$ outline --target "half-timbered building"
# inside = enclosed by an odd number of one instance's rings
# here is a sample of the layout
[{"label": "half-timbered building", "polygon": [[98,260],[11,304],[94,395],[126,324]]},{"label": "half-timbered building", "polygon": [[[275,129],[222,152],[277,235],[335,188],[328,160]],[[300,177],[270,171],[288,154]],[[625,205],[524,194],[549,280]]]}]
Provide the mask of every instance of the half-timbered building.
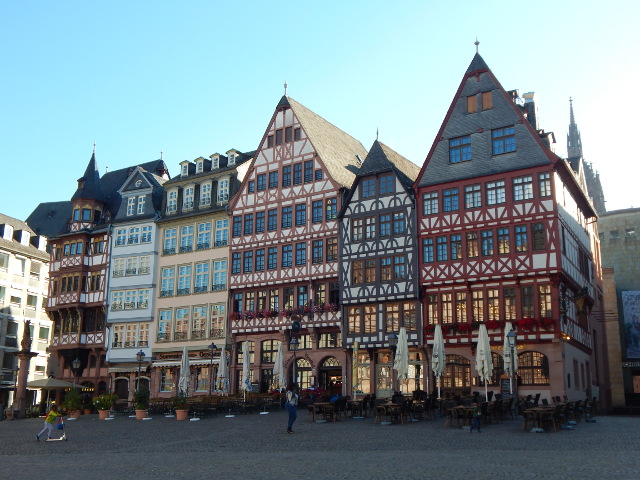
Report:
[{"label": "half-timbered building", "polygon": [[[58,377],[81,385],[87,397],[110,388],[106,360],[106,338],[107,280],[109,273],[111,246],[111,224],[120,207],[121,197],[118,191],[131,172],[130,168],[111,171],[100,177],[94,151],[84,174],[78,181],[78,186],[70,202],[43,203],[36,208],[27,221],[33,229],[49,237],[50,253],[50,279],[47,312],[54,323],[54,332],[49,349],[58,366]],[[167,173],[166,164],[161,160],[140,164],[143,169],[161,176]]]},{"label": "half-timbered building", "polygon": [[[418,284],[417,238],[415,196],[412,186],[416,179],[420,168],[382,143],[376,140],[360,168],[340,213],[340,276],[344,342],[352,360],[351,368],[357,370],[357,375],[349,376],[350,390],[355,393],[374,393],[379,397],[389,397],[395,389],[408,393],[423,388],[426,356],[421,346],[423,342]],[[397,335],[401,327],[405,327],[408,335],[410,370],[408,380],[394,379],[393,356],[387,337],[392,334]]]},{"label": "half-timbered building", "polygon": [[438,322],[443,325],[447,347],[447,367],[443,382],[443,389],[458,392],[477,389],[478,381],[472,366],[478,325],[485,322],[490,334],[494,367],[493,390],[498,391],[498,382],[503,369],[502,347],[505,321],[511,321],[517,333],[519,394],[539,393],[548,398],[566,394],[571,400],[605,393],[604,361],[605,341],[600,324],[602,291],[598,240],[594,230],[596,214],[578,174],[579,169],[553,152],[553,135],[538,128],[534,95],[504,90],[480,55],[476,54],[465,74],[425,161],[415,186],[418,196],[418,225],[420,241],[420,282],[425,308],[425,344],[432,340],[432,326]]},{"label": "half-timbered building", "polygon": [[[190,358],[189,391],[184,393],[192,396],[212,393],[222,347],[226,342],[228,299],[229,216],[227,212],[230,198],[237,192],[254,152],[245,153],[232,149],[223,154],[215,153],[208,158],[200,157],[192,161],[186,160],[180,163],[180,174],[164,184],[164,197],[162,215],[158,222],[161,243],[158,264],[158,291],[155,341],[152,348],[154,357],[152,368],[152,395],[158,397],[175,396],[180,364],[185,347]],[[215,359],[210,355],[209,345],[216,345]]]},{"label": "half-timbered building", "polygon": [[[109,271],[107,323],[107,353],[106,357],[112,390],[122,399],[131,399],[138,388],[149,390],[149,376],[147,372],[151,357],[150,342],[154,333],[154,317],[157,280],[158,234],[155,222],[160,212],[163,193],[162,185],[169,179],[168,174],[159,175],[139,167],[129,169],[128,176],[118,191],[122,200],[113,220],[111,243],[111,267]],[[140,363],[136,355],[140,350],[143,354]],[[140,370],[140,380],[135,379]],[[135,381],[141,382],[139,388]]]},{"label": "half-timbered building", "polygon": [[338,244],[337,215],[342,205],[343,196],[352,183],[366,152],[361,143],[286,95],[278,103],[240,190],[231,202],[230,209],[232,220],[230,292],[231,298],[230,330],[236,346],[233,365],[232,389],[238,389],[242,362],[242,343],[248,341],[250,346],[252,387],[264,392],[271,388],[275,356],[281,342],[289,342],[292,335],[298,340],[300,352],[286,355],[289,378],[293,378],[292,357],[296,355],[296,376],[301,388],[318,386],[343,392],[343,380],[346,358],[342,343],[341,316],[339,311]]}]

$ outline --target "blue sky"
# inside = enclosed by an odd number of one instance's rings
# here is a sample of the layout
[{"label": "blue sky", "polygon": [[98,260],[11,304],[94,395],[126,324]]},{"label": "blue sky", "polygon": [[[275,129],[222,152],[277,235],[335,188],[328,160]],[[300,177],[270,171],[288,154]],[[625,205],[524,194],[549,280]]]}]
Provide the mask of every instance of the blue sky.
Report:
[{"label": "blue sky", "polygon": [[632,1],[535,1],[427,1],[329,0],[320,3],[280,1],[114,1],[107,2],[25,0],[0,2],[0,41],[2,56],[0,134],[0,159],[4,179],[0,195],[0,212],[24,220],[40,202],[70,199],[90,157],[95,140],[100,173],[156,159],[162,150],[172,176],[178,172],[178,162],[236,148],[244,152],[256,149],[287,82],[289,95],[370,147],[379,128],[379,139],[418,165],[422,165],[464,73],[475,52],[474,40],[479,37],[480,53],[506,90],[535,91],[541,127],[556,134],[558,155],[565,156],[571,96],[586,158],[600,174],[609,210],[640,206],[636,176],[640,171],[631,141],[637,134],[632,86],[640,71],[635,20],[640,12],[640,3]]}]

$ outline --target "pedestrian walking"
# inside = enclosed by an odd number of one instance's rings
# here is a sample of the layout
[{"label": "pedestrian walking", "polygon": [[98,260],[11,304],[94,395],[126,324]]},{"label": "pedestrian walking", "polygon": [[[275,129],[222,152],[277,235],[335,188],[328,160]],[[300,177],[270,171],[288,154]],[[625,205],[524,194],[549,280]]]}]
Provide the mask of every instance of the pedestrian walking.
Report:
[{"label": "pedestrian walking", "polygon": [[56,418],[62,416],[62,414],[58,412],[57,405],[52,405],[51,409],[47,415],[44,422],[44,427],[36,436],[37,441],[39,441],[42,434],[47,433],[47,439],[51,438],[53,428],[53,424]]},{"label": "pedestrian walking", "polygon": [[474,427],[477,428],[478,433],[481,433],[481,423],[482,413],[481,406],[477,404],[474,404],[472,423],[469,429],[470,434],[473,431]]},{"label": "pedestrian walking", "polygon": [[293,382],[288,385],[286,392],[286,400],[285,407],[287,410],[289,415],[288,420],[287,433],[291,434],[295,432],[292,431],[293,422],[294,423],[297,417],[298,396],[296,392],[297,387],[297,383]]}]

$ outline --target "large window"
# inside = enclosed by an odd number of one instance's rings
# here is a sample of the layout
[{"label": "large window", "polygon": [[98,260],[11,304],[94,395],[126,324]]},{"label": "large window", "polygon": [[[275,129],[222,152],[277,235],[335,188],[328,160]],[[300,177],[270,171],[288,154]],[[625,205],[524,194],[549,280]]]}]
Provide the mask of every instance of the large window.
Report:
[{"label": "large window", "polygon": [[306,243],[302,242],[296,244],[296,266],[301,266],[306,264]]},{"label": "large window", "polygon": [[296,226],[302,226],[306,224],[306,205],[304,204],[297,204],[296,207],[296,218],[295,222]]},{"label": "large window", "polygon": [[437,248],[437,261],[448,261],[447,240],[447,236],[441,236],[436,238]]},{"label": "large window", "polygon": [[481,207],[481,187],[479,184],[465,186],[465,208],[468,209]]},{"label": "large window", "polygon": [[510,253],[510,237],[508,228],[497,228],[498,254],[506,254]]},{"label": "large window", "polygon": [[292,225],[292,206],[282,207],[282,228],[290,228]]},{"label": "large window", "polygon": [[216,291],[226,290],[227,267],[227,262],[226,258],[221,260],[214,260],[213,265],[213,281],[212,290]]},{"label": "large window", "polygon": [[467,256],[469,258],[474,258],[479,256],[479,245],[478,236],[477,232],[470,232],[466,234]]},{"label": "large window", "polygon": [[449,153],[450,163],[458,163],[464,161],[468,161],[472,159],[471,153],[470,136],[466,136],[464,137],[457,138],[449,140]]},{"label": "large window", "polygon": [[550,173],[546,172],[547,173],[540,173],[538,177],[539,183],[539,191],[540,197],[547,197],[551,196],[551,186]]},{"label": "large window", "polygon": [[423,241],[423,263],[430,263],[434,261],[434,255],[433,238],[424,238]]},{"label": "large window", "polygon": [[405,214],[402,212],[397,212],[393,214],[393,235],[401,235],[405,233],[406,227]]},{"label": "large window", "polygon": [[518,373],[522,385],[545,385],[549,384],[549,365],[547,357],[543,354],[539,352],[524,352],[518,355]]},{"label": "large window", "polygon": [[487,205],[493,205],[498,204],[505,203],[506,199],[505,184],[504,180],[498,180],[500,181],[488,182],[486,186]]},{"label": "large window", "polygon": [[451,188],[443,190],[443,211],[445,212],[454,211],[458,211],[459,205],[458,188]]},{"label": "large window", "polygon": [[519,201],[531,199],[533,198],[533,181],[532,176],[525,176],[523,177],[514,178],[513,181],[514,201]]},{"label": "large window", "polygon": [[185,252],[189,252],[193,251],[193,247],[194,227],[191,225],[181,227],[180,244],[180,251],[181,253]]},{"label": "large window", "polygon": [[371,179],[364,179],[361,184],[361,195],[363,199],[370,198],[375,196],[375,179],[369,178]]},{"label": "large window", "polygon": [[527,233],[527,227],[523,225],[514,227],[515,235],[515,242],[516,252],[525,252],[528,250]]},{"label": "large window", "polygon": [[532,243],[532,250],[535,251],[545,250],[546,246],[545,234],[544,227],[543,223],[535,223],[531,225]]},{"label": "large window", "polygon": [[494,130],[492,132],[492,143],[493,155],[497,155],[505,153],[516,151],[515,132],[514,127],[505,127],[505,128]]},{"label": "large window", "polygon": [[482,242],[482,256],[489,256],[493,255],[494,251],[493,236],[493,230],[486,230],[481,232]]},{"label": "large window", "polygon": [[197,229],[198,230],[197,245],[196,246],[197,250],[207,249],[210,248],[211,236],[211,222],[203,222],[198,224]]},{"label": "large window", "polygon": [[423,195],[423,209],[425,215],[438,214],[438,192],[428,192]]},{"label": "large window", "polygon": [[394,193],[395,189],[394,175],[384,175],[379,177],[380,187],[379,186],[380,195],[386,195]]},{"label": "large window", "polygon": [[282,266],[283,268],[287,268],[292,266],[292,245],[286,245],[282,247]]},{"label": "large window", "polygon": [[457,260],[462,259],[463,255],[462,254],[462,238],[460,234],[454,234],[456,235],[451,235],[450,239],[451,255],[451,260]]},{"label": "large window", "polygon": [[337,200],[336,198],[326,199],[326,220],[331,220],[336,219],[337,215]]}]

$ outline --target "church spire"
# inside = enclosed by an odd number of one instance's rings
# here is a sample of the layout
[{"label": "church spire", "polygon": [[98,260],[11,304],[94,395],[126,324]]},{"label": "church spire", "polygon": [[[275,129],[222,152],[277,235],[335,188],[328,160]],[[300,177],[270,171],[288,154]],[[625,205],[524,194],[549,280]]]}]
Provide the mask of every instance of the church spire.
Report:
[{"label": "church spire", "polygon": [[573,106],[572,102],[572,98],[570,98],[570,118],[569,131],[567,135],[567,156],[569,159],[577,157],[582,157],[583,154],[581,142],[580,133],[576,124],[575,121]]}]

